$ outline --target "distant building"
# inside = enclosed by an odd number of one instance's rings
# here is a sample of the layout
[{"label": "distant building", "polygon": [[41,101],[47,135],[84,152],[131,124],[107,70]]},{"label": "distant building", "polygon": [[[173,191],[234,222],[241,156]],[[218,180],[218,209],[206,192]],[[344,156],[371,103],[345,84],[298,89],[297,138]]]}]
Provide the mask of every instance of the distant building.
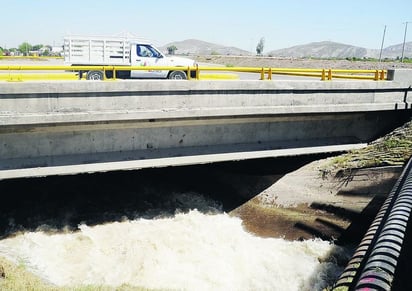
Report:
[{"label": "distant building", "polygon": [[52,54],[61,55],[62,55],[63,51],[63,46],[52,46],[51,49]]},{"label": "distant building", "polygon": [[30,51],[30,55],[39,56],[43,56],[47,55],[54,56],[61,56],[63,52],[63,50],[62,46],[54,46],[46,45],[42,47],[37,51]]}]

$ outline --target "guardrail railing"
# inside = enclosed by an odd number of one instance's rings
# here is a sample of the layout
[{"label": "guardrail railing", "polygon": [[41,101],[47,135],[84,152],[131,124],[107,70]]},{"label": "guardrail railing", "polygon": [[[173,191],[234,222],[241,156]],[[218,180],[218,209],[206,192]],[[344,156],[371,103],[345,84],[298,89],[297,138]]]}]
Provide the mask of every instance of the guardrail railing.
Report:
[{"label": "guardrail railing", "polygon": [[[57,72],[61,75],[62,72],[71,72],[102,71],[105,79],[116,79],[116,71],[151,70],[162,70],[173,71],[177,70],[186,72],[188,79],[200,80],[203,72],[222,72],[253,73],[260,74],[260,80],[272,80],[274,75],[280,75],[297,76],[318,78],[323,81],[330,81],[334,79],[347,79],[370,80],[378,81],[387,79],[387,70],[378,69],[374,70],[328,69],[282,68],[260,67],[212,67],[206,66],[176,67],[122,66],[73,66],[63,65],[51,66],[29,65],[0,65],[0,80],[11,81],[23,81],[24,74],[33,71],[51,71],[55,72],[58,78]],[[106,77],[106,72],[111,72],[111,78]],[[195,77],[191,79],[191,72],[195,72]],[[71,79],[75,79],[74,74]]]}]

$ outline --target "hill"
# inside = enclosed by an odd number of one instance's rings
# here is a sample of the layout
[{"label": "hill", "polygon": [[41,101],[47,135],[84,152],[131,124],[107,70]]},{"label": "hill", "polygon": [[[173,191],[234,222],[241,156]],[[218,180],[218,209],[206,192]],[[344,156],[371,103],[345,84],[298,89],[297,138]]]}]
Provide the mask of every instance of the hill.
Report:
[{"label": "hill", "polygon": [[[340,59],[347,58],[379,58],[380,50],[376,49],[368,49],[360,47],[339,43],[327,41],[315,42],[303,45],[300,45],[282,49],[271,51],[266,54],[276,57],[283,57],[306,58],[310,57],[315,58],[336,58]],[[402,56],[402,48],[403,44],[396,45],[390,46],[382,50],[382,58],[396,58]],[[405,49],[404,56],[411,58],[412,56],[412,42],[405,43]]]},{"label": "hill", "polygon": [[349,45],[327,41],[321,42],[315,42],[303,45],[299,45],[287,48],[272,51],[267,54],[269,55],[279,57],[287,57],[304,58],[308,57],[319,58],[340,58],[353,57],[362,58],[368,56],[368,50],[364,48]]},{"label": "hill", "polygon": [[[310,58],[329,59],[334,58],[338,59],[353,58],[379,58],[380,49],[371,49],[329,41],[322,41],[320,42],[314,42],[307,44],[294,46],[277,50],[274,50],[264,53],[268,56],[284,58]],[[194,39],[187,39],[187,40],[172,42],[160,47],[161,50],[166,52],[168,47],[173,45],[177,47],[176,55],[211,55],[234,56],[250,56],[255,54],[235,47],[221,45]],[[396,59],[401,57],[403,44],[398,44],[384,48],[382,52],[382,58]],[[404,56],[412,59],[412,42],[406,42],[405,47]]]},{"label": "hill", "polygon": [[[392,58],[396,58],[401,56],[402,54],[402,50],[403,44],[398,44],[396,45],[390,46],[384,49],[383,52],[384,57]],[[410,58],[412,58],[412,42],[406,42],[405,45],[404,56]]]},{"label": "hill", "polygon": [[167,44],[159,48],[163,51],[167,51],[167,47],[174,45],[177,49],[176,54],[183,55],[251,55],[251,53],[245,50],[240,49],[235,47],[230,47],[198,40],[194,39],[187,39],[189,40],[178,41]]}]

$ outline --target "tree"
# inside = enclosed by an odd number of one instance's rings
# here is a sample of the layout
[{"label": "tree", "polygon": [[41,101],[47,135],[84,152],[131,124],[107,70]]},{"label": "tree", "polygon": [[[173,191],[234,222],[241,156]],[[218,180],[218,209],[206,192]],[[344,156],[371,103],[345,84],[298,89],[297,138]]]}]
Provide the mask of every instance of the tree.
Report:
[{"label": "tree", "polygon": [[36,45],[32,46],[32,50],[35,51],[41,50],[40,49],[44,46],[41,44]]},{"label": "tree", "polygon": [[177,47],[174,45],[170,45],[172,46],[167,47],[168,53],[170,55],[174,55],[176,50],[177,50]]},{"label": "tree", "polygon": [[256,48],[257,55],[262,55],[263,53],[264,46],[265,40],[263,36],[259,41]]},{"label": "tree", "polygon": [[41,55],[44,56],[50,56],[50,50],[49,49],[45,49]]},{"label": "tree", "polygon": [[43,47],[42,45],[41,51],[42,51],[41,55],[44,56],[50,56],[52,51],[52,47],[49,45],[44,45]]},{"label": "tree", "polygon": [[27,42],[25,42],[21,44],[18,48],[18,50],[22,53],[27,56],[28,55],[30,50],[32,50],[32,46]]}]

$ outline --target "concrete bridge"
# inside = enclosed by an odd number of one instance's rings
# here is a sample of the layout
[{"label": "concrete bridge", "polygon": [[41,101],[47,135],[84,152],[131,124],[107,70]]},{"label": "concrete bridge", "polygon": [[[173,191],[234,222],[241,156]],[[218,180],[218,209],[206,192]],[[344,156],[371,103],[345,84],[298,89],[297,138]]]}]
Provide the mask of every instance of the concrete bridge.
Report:
[{"label": "concrete bridge", "polygon": [[391,72],[391,81],[285,81],[171,81],[167,80],[127,81],[84,81],[0,83],[0,179],[24,177],[157,167],[304,154],[339,151],[357,148],[402,124],[412,116],[412,70],[399,69]]}]

